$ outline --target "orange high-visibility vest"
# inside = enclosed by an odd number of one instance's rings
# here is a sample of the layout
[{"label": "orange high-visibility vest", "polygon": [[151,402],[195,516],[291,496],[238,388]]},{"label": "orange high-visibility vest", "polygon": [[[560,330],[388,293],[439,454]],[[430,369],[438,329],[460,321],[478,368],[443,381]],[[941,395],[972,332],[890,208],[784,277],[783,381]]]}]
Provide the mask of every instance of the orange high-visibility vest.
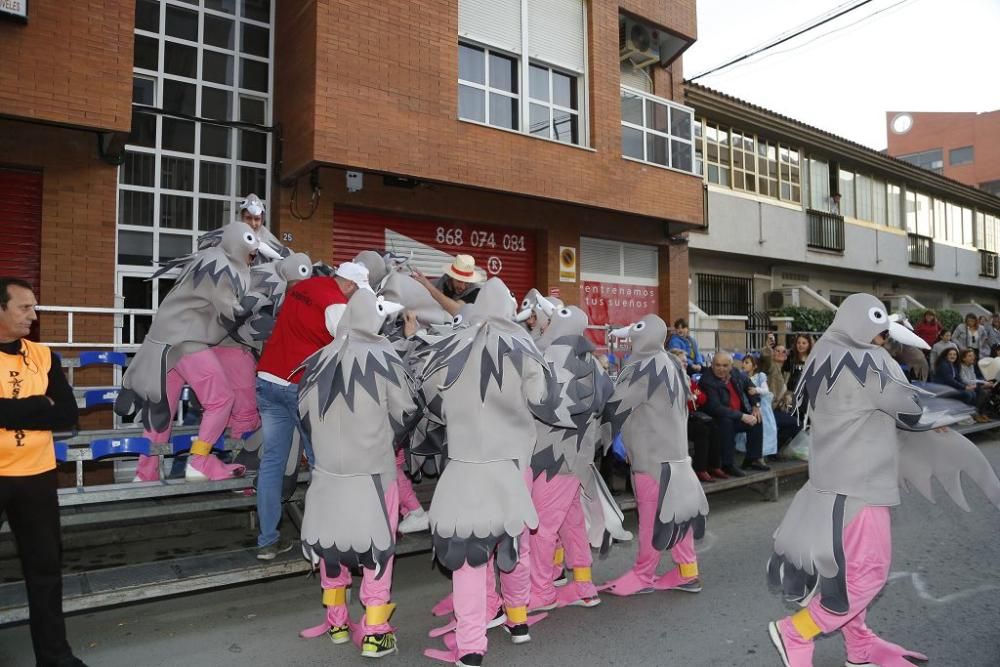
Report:
[{"label": "orange high-visibility vest", "polygon": [[[21,354],[12,355],[0,353],[0,398],[23,398],[46,395],[48,376],[53,356],[47,347],[22,339]],[[52,431],[0,429],[0,476],[28,476],[42,473],[54,468],[56,464]]]}]

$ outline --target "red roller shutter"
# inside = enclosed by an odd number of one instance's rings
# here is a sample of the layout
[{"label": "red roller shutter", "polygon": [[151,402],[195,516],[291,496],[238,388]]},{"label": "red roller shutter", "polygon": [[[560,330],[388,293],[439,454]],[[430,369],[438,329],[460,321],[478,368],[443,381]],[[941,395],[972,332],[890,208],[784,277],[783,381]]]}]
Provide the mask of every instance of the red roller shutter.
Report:
[{"label": "red roller shutter", "polygon": [[414,266],[432,277],[440,276],[442,265],[449,262],[458,254],[470,254],[489,277],[500,276],[519,300],[535,284],[535,234],[522,229],[397,216],[378,212],[338,209],[334,213],[333,236],[333,259],[337,263],[351,259],[363,250],[388,250],[411,257]]},{"label": "red roller shutter", "polygon": [[0,246],[0,276],[12,276],[29,281],[38,293],[40,278],[42,206],[42,173],[32,171],[0,168],[0,228],[2,235]]}]

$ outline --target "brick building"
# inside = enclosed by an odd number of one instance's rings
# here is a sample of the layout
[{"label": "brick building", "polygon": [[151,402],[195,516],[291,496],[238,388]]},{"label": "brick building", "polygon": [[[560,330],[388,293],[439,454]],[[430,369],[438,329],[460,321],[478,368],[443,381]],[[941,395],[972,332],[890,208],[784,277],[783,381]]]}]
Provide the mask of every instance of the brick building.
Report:
[{"label": "brick building", "polygon": [[[688,251],[679,234],[703,225],[703,185],[694,172],[693,111],[682,104],[680,53],[695,40],[695,2],[548,0],[458,0],[430,3],[384,0],[274,2],[266,0],[115,0],[98,12],[85,5],[38,0],[30,4],[26,23],[0,21],[0,214],[7,241],[0,250],[0,270],[24,275],[38,282],[43,305],[154,307],[172,284],[169,278],[149,279],[159,262],[191,251],[198,236],[231,220],[241,196],[253,190],[268,204],[267,224],[292,247],[326,262],[341,261],[366,246],[408,253],[431,273],[458,251],[473,254],[481,266],[521,291],[534,284],[576,304],[590,299],[595,320],[619,320],[649,308],[668,318],[687,313]],[[134,343],[127,326],[116,333],[106,318],[76,323],[75,339]],[[44,314],[41,337],[53,341],[64,335],[62,319]]]},{"label": "brick building", "polygon": [[887,153],[960,182],[985,190],[996,196],[1000,196],[1000,110],[982,113],[964,112],[917,112],[891,111],[886,113],[886,125],[888,141]]}]

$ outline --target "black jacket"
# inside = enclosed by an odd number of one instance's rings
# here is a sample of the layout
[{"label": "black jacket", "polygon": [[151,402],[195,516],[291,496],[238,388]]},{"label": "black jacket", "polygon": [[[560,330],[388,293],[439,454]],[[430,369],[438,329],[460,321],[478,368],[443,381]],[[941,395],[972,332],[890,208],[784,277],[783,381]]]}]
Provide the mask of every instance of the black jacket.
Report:
[{"label": "black jacket", "polygon": [[749,378],[742,372],[734,369],[730,376],[735,388],[741,399],[742,411],[738,412],[730,409],[730,394],[727,385],[719,379],[709,370],[702,374],[699,383],[699,388],[707,395],[707,404],[701,409],[716,419],[726,418],[740,419],[743,414],[751,414],[754,407],[758,407],[760,403],[760,395],[752,395],[747,392],[753,385]]}]

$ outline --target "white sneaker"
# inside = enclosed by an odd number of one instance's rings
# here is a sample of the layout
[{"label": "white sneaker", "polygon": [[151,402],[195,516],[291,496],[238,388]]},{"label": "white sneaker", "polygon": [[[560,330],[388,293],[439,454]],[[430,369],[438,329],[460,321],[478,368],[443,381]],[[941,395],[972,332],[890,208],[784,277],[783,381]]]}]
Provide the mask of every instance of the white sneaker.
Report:
[{"label": "white sneaker", "polygon": [[409,513],[398,525],[398,532],[406,534],[429,530],[429,518],[425,510],[420,508]]}]

